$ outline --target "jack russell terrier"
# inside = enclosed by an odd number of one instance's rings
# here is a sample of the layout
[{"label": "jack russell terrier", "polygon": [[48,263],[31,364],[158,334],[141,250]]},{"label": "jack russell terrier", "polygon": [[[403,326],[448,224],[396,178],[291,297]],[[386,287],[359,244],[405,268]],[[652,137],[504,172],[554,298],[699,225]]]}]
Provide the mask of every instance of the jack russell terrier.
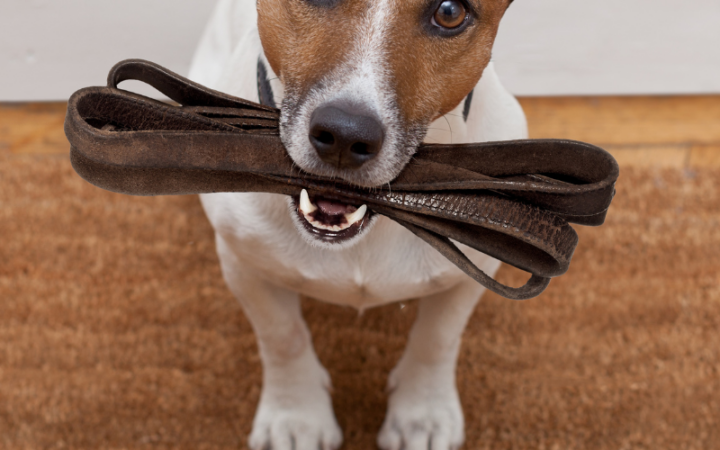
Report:
[{"label": "jack russell terrier", "polygon": [[[528,137],[523,109],[499,82],[490,59],[499,23],[512,0],[220,0],[194,59],[190,78],[214,89],[281,108],[280,135],[294,163],[309,173],[339,178],[364,187],[387,185],[400,173],[421,142],[458,143],[522,139]],[[299,294],[332,303],[363,309],[419,297],[419,313],[404,354],[389,377],[389,408],[377,442],[383,450],[444,450],[460,448],[464,440],[464,420],[455,380],[456,363],[464,327],[484,289],[426,243],[401,226],[368,210],[366,206],[324,198],[311,198],[303,190],[294,197],[256,193],[205,194],[200,198],[216,233],[217,249],[225,280],[243,308],[257,336],[263,367],[263,388],[248,445],[254,450],[298,450],[337,449],[343,438],[332,409],[329,376],[317,358],[300,307]],[[498,261],[461,245],[478,268],[493,276],[499,266]]]}]

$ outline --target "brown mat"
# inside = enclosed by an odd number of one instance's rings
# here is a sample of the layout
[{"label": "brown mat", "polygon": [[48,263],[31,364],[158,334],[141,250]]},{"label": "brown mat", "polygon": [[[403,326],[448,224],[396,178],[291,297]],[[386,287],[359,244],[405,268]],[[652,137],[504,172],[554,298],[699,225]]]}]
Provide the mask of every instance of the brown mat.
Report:
[{"label": "brown mat", "polygon": [[[102,192],[77,178],[65,157],[12,156],[0,151],[0,449],[61,448],[244,449],[259,391],[260,367],[250,326],[221,280],[210,228],[195,197],[134,198]],[[542,297],[520,304],[488,294],[470,321],[460,360],[458,382],[467,418],[467,449],[716,449],[720,438],[720,169],[691,172],[623,169],[617,196],[605,227],[580,230],[581,242],[569,273],[554,281]],[[345,449],[371,449],[384,416],[386,375],[400,355],[415,312],[415,304],[386,306],[359,317],[353,310],[306,301],[305,310],[319,354],[334,378],[336,411],[346,439]],[[499,277],[506,282],[520,283],[520,273],[504,267]]]}]

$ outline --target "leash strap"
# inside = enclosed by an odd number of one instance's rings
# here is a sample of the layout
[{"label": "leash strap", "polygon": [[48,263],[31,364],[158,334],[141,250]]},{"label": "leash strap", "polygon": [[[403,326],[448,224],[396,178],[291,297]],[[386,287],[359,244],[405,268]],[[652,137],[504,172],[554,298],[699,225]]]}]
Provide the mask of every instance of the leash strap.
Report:
[{"label": "leash strap", "polygon": [[[279,110],[224,94],[194,83],[155,64],[140,60],[127,60],[116,65],[109,74],[108,87],[85,88],[75,93],[69,101],[65,130],[71,145],[71,160],[76,171],[89,182],[104,189],[134,195],[164,195],[224,192],[265,192],[296,196],[303,187],[312,194],[364,203],[372,210],[395,221],[425,241],[483,286],[507,298],[520,300],[540,295],[552,278],[566,273],[579,238],[569,224],[602,225],[614,193],[614,185],[619,173],[617,163],[607,152],[588,144],[562,140],[526,140],[454,145],[421,145],[412,161],[388,187],[364,189],[299,171],[286,152],[279,137]],[[525,286],[515,288],[498,283],[472,263],[454,243],[458,242],[532,274]],[[173,106],[117,88],[120,82],[131,79],[146,82],[181,105]]]}]

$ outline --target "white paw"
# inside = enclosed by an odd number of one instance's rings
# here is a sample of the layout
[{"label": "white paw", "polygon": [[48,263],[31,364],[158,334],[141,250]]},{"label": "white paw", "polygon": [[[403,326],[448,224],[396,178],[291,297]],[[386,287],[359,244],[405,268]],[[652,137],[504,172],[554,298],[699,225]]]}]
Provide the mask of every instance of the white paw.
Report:
[{"label": "white paw", "polygon": [[342,433],[335,418],[329,393],[326,387],[330,383],[309,383],[289,383],[285,385],[265,386],[255,418],[252,432],[249,439],[249,447],[253,450],[336,450],[342,445]]},{"label": "white paw", "polygon": [[453,376],[439,377],[432,373],[412,373],[408,376],[402,376],[397,369],[390,378],[390,386],[393,390],[389,400],[388,413],[378,438],[378,446],[383,450],[456,450],[464,443],[464,418]]}]

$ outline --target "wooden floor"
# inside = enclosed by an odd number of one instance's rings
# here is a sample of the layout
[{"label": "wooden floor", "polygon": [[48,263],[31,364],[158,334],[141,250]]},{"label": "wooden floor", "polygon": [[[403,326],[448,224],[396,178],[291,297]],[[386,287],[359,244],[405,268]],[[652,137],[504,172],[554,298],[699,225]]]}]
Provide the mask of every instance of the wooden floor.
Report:
[{"label": "wooden floor", "polygon": [[[586,97],[520,98],[527,115],[532,138],[564,138],[584,141],[603,147],[615,155],[621,166],[650,166],[683,168],[720,166],[720,96],[670,96],[666,97]],[[6,149],[15,154],[67,154],[69,148],[62,129],[66,105],[62,103],[39,103],[33,104],[0,104],[0,150]]]},{"label": "wooden floor", "polygon": [[532,138],[566,138],[588,142],[603,147],[616,157],[621,166],[626,165],[647,167],[654,166],[682,168],[720,166],[720,96],[668,96],[664,97],[618,97],[524,98],[520,99],[527,115]]}]

